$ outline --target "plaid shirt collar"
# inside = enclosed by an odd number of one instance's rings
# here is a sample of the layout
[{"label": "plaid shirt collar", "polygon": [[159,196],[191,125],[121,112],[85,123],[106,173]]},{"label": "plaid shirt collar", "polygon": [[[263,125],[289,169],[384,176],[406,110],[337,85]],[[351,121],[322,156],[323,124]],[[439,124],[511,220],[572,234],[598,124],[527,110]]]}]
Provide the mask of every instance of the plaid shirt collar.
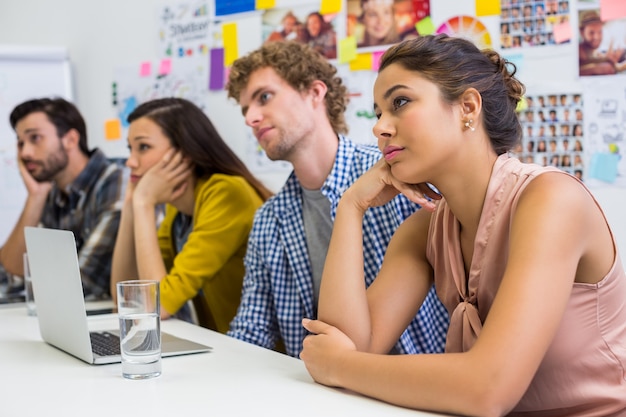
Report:
[{"label": "plaid shirt collar", "polygon": [[73,182],[68,185],[64,190],[55,187],[52,192],[54,193],[53,200],[57,206],[62,208],[68,205],[72,208],[78,207],[82,205],[86,194],[86,190],[91,190],[100,177],[101,172],[109,165],[106,157],[102,151],[95,149],[90,153],[90,157],[86,166]]},{"label": "plaid shirt collar", "polygon": [[[339,144],[337,154],[332,168],[321,188],[322,194],[328,197],[333,201],[338,200],[343,193],[351,184],[351,179],[342,173],[349,172],[349,166],[352,162],[356,147],[355,143],[347,139],[342,135],[338,135]],[[284,186],[273,200],[274,209],[279,218],[287,218],[291,214],[301,212],[298,210],[294,210],[294,204],[301,205],[301,198],[294,199],[294,195],[301,196],[302,187],[293,171],[288,178]]]}]

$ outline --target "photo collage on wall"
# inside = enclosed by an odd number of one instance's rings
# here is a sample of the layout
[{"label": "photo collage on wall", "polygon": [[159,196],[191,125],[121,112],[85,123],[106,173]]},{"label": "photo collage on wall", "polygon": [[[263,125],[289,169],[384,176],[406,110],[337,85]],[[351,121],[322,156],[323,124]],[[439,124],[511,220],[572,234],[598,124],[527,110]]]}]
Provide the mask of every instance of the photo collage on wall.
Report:
[{"label": "photo collage on wall", "polygon": [[583,128],[584,124],[582,94],[555,94],[533,95],[526,96],[527,108],[517,113],[523,130],[522,141],[515,153],[523,162],[534,163],[544,166],[552,166],[557,167],[577,177],[582,180],[584,175],[583,140]]},{"label": "photo collage on wall", "polygon": [[551,45],[555,45],[556,43],[553,31],[555,26],[569,21],[569,13],[570,9],[568,0],[501,0],[501,9],[500,37],[502,49]]}]

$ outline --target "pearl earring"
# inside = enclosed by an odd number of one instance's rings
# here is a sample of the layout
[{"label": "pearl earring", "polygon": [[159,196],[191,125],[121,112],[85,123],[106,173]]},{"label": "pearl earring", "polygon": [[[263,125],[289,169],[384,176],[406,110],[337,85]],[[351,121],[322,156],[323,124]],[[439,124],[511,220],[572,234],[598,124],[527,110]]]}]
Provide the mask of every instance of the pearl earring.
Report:
[{"label": "pearl earring", "polygon": [[466,129],[470,129],[472,132],[476,130],[475,129],[472,125],[473,124],[473,120],[471,119],[465,121],[464,125]]}]

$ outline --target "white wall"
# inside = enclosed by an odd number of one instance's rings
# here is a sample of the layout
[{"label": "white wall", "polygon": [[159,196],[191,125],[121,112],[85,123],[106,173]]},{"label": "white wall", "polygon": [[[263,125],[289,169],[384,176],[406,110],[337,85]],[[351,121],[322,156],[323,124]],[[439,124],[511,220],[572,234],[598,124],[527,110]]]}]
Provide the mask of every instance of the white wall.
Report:
[{"label": "white wall", "polygon": [[[110,144],[104,140],[103,124],[105,120],[116,117],[115,109],[111,103],[111,86],[114,68],[157,58],[157,3],[153,0],[109,0],[102,2],[78,0],[2,0],[0,7],[0,44],[41,45],[61,45],[67,47],[74,66],[76,102],[87,120],[91,145],[100,147],[109,154]],[[577,65],[573,42],[570,50],[561,48],[557,55],[533,51],[535,55],[527,58],[520,74],[522,81],[531,85],[535,80],[561,82],[567,78],[567,69],[574,72]],[[208,113],[222,135],[239,155],[243,155],[245,144],[244,139],[247,131],[238,107],[226,99],[225,93],[213,93],[208,100]],[[618,244],[622,251],[626,251],[626,219],[624,215],[626,204],[626,189],[602,186],[593,188],[594,193],[604,208],[618,240]],[[431,0],[431,14],[436,26],[445,18],[461,14],[473,15],[473,1],[443,0]],[[273,189],[279,188],[285,178],[286,173],[258,175]],[[498,33],[497,19],[485,18],[485,23],[495,39]],[[533,68],[528,58],[540,59],[541,67]],[[570,5],[575,6],[576,0],[570,0]]]}]

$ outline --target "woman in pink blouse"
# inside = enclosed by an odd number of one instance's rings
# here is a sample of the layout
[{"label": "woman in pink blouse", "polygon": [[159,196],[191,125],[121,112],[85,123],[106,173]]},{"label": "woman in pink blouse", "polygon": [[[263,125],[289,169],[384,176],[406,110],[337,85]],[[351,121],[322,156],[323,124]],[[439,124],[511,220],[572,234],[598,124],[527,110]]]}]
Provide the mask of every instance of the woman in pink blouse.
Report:
[{"label": "woman in pink blouse", "polygon": [[[384,157],[345,192],[339,205],[323,276],[317,320],[302,320],[309,332],[301,357],[315,380],[326,385],[342,387],[401,406],[461,415],[611,416],[626,415],[626,278],[613,235],[597,202],[579,179],[555,168],[523,163],[507,154],[520,140],[522,130],[514,111],[525,89],[514,76],[514,66],[493,51],[480,51],[469,41],[438,34],[407,41],[390,48],[382,58],[374,93],[377,122],[374,130]],[[394,234],[378,277],[366,291],[363,282],[361,220],[367,208],[384,203],[400,192],[424,207],[405,221]],[[433,285],[451,315],[445,354],[387,355]],[[441,194],[431,202],[424,198],[425,184],[432,184]]]}]

